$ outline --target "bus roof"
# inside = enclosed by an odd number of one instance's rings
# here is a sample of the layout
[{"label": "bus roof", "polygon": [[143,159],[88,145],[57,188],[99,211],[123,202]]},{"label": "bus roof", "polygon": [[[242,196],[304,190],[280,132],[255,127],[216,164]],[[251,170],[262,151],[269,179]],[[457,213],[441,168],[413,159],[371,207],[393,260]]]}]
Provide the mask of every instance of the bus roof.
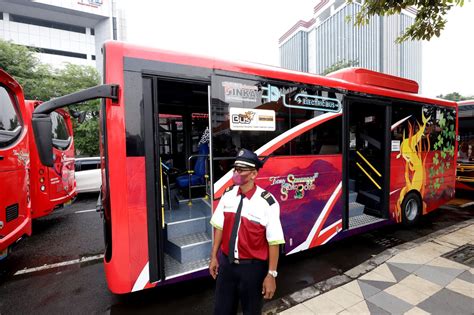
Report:
[{"label": "bus roof", "polygon": [[120,56],[179,64],[247,74],[276,79],[329,87],[339,89],[388,97],[452,107],[457,107],[456,102],[440,99],[426,97],[418,94],[418,84],[414,81],[373,71],[360,68],[351,68],[335,72],[327,76],[323,76],[295,71],[267,65],[238,61],[231,61],[215,58],[142,46],[115,41],[107,41],[105,44],[106,56],[116,58]]},{"label": "bus roof", "polygon": [[474,100],[465,100],[463,101],[459,101],[458,104],[459,106],[463,106],[474,105]]}]

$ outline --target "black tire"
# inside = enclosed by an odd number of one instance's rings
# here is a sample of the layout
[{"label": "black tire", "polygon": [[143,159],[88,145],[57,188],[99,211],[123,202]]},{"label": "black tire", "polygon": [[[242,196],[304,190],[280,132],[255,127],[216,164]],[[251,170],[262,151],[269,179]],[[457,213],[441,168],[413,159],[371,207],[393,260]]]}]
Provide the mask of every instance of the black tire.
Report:
[{"label": "black tire", "polygon": [[420,217],[422,213],[422,203],[420,197],[415,192],[409,192],[405,197],[403,201],[401,206],[402,218],[402,223],[406,226],[413,226],[418,222]]}]

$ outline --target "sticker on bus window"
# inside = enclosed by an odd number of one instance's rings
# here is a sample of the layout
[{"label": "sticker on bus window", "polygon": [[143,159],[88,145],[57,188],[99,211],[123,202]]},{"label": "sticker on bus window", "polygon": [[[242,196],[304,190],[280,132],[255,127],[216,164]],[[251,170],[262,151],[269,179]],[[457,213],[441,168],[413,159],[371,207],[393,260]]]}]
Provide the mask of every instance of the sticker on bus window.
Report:
[{"label": "sticker on bus window", "polygon": [[275,111],[271,110],[254,109],[242,108],[230,107],[230,129],[238,131],[276,131],[276,126]]},{"label": "sticker on bus window", "polygon": [[241,83],[233,82],[221,82],[224,89],[225,102],[229,103],[234,102],[234,103],[251,102],[257,102],[258,94],[258,87],[251,85],[246,85]]}]

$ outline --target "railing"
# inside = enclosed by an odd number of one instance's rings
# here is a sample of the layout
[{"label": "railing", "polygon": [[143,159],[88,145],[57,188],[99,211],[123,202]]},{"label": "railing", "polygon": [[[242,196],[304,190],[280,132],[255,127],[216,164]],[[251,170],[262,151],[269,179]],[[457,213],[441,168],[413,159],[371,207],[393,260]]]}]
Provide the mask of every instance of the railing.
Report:
[{"label": "railing", "polygon": [[167,201],[169,210],[172,210],[171,205],[171,192],[169,176],[169,171],[171,169],[162,162],[161,163],[162,172],[159,172],[165,175],[166,179],[166,184],[165,188],[167,193]]},{"label": "railing", "polygon": [[[356,162],[356,164],[360,169],[375,186],[380,190],[382,189],[380,185],[375,180],[364,168],[359,162]],[[358,151],[356,151],[357,154],[379,177],[383,177],[382,176],[368,160]]]}]

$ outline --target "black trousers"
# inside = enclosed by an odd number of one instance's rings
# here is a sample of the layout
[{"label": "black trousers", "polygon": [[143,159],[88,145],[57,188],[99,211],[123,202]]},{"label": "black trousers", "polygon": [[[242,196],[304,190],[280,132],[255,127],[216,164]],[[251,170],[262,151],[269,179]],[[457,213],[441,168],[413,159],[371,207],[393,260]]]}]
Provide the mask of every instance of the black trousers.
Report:
[{"label": "black trousers", "polygon": [[263,305],[262,285],[268,271],[268,261],[255,261],[251,263],[239,264],[230,264],[228,260],[224,255],[220,255],[219,260],[219,269],[217,279],[215,299],[215,304],[214,315],[220,315],[237,314],[239,298],[241,303],[242,309],[244,315],[251,314],[261,314]]}]

